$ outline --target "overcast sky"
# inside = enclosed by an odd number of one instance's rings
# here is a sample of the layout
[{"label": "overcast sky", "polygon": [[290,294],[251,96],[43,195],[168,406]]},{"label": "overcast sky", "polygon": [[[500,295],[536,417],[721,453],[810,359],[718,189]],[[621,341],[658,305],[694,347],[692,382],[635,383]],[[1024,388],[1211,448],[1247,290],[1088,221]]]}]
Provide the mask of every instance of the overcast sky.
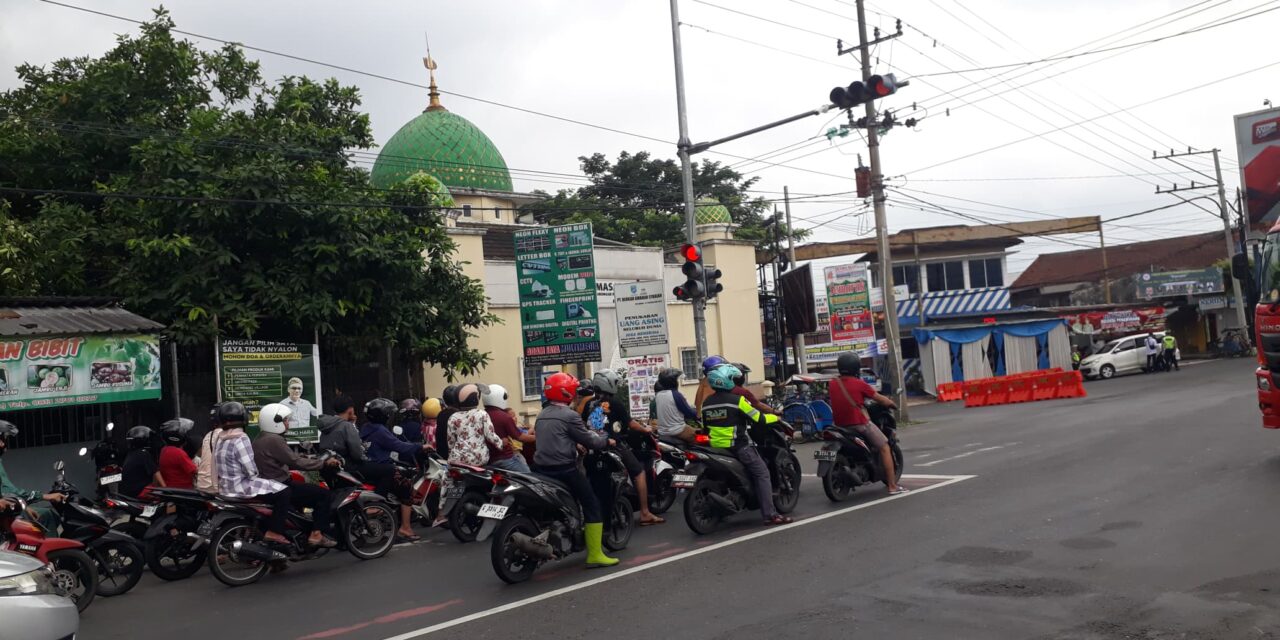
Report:
[{"label": "overcast sky", "polygon": [[[1143,41],[1279,7],[1276,0],[1145,0],[1115,1],[879,0],[868,5],[868,21],[891,33],[895,17],[904,21],[904,36],[876,48],[874,71],[895,73],[912,84],[882,103],[903,118],[924,116],[915,130],[898,126],[882,142],[883,171],[900,191],[890,193],[890,229],[975,222],[951,214],[922,212],[912,197],[993,222],[1077,215],[1118,216],[1172,203],[1172,196],[1154,194],[1155,185],[1206,179],[1167,161],[1151,160],[1152,150],[1221,147],[1230,197],[1239,181],[1231,115],[1261,109],[1265,98],[1280,100],[1280,63],[1221,83],[1215,79],[1280,62],[1274,43],[1280,28],[1280,11],[1141,46],[1032,66],[944,75],[929,74],[1013,63]],[[677,129],[669,11],[666,1],[476,0],[469,2],[169,1],[178,28],[425,85],[424,34],[429,34],[441,89],[672,142],[661,142],[550,119],[449,95],[443,104],[482,128],[503,152],[519,191],[581,186],[578,170],[578,155],[644,150],[672,158]],[[858,78],[854,56],[837,57],[835,38],[858,41],[853,0],[680,0],[691,136],[697,141],[716,138],[820,106],[832,87]],[[833,112],[725,145],[706,157],[742,165],[742,172],[762,178],[754,188],[773,200],[789,185],[797,226],[819,226],[815,239],[833,240],[871,233],[871,217],[851,195],[812,197],[853,189],[852,171],[866,147],[855,136],[829,143],[822,134],[840,118]],[[0,90],[15,86],[18,63],[46,64],[60,57],[100,54],[137,25],[34,0],[0,0]],[[380,143],[426,106],[424,89],[253,51],[269,79],[286,75],[331,76],[359,87]],[[1106,226],[1108,244],[1222,229],[1220,221],[1188,204]],[[1036,254],[1098,244],[1096,235],[1028,240],[1010,260],[1010,271],[1022,270]],[[73,4],[135,19],[147,18],[153,5],[145,2],[68,0]],[[768,164],[742,161],[790,146]],[[1182,161],[1212,174],[1208,155]],[[1056,130],[988,152],[988,148]]]}]

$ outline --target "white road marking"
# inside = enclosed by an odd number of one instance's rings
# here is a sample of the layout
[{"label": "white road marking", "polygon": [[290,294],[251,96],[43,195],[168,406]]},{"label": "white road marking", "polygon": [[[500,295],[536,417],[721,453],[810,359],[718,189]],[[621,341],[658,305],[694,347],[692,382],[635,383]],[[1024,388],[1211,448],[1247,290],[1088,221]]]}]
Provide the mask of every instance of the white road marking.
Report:
[{"label": "white road marking", "polygon": [[940,459],[925,463],[918,464],[917,466],[926,467],[970,456],[979,453],[1001,449],[1007,445],[997,445],[970,451],[946,458]]},{"label": "white road marking", "polygon": [[596,578],[437,624],[389,637],[384,640],[409,640],[505,612],[635,574],[654,568],[745,542],[757,539],[838,516],[886,502],[915,495],[977,477],[973,475],[937,476],[947,480],[906,493],[882,497],[876,500],[813,516],[785,525],[780,525],[667,557],[645,564],[625,569]]}]

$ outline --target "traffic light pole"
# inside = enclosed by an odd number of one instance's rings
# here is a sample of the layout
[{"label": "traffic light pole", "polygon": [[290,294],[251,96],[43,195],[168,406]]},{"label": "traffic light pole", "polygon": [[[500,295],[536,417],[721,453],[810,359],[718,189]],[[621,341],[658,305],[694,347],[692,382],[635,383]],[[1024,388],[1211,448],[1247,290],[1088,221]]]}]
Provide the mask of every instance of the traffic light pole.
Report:
[{"label": "traffic light pole", "polygon": [[[884,299],[886,338],[888,345],[887,364],[899,406],[900,418],[904,423],[907,419],[907,411],[899,334],[896,296],[894,292],[892,264],[888,234],[879,150],[878,132],[876,126],[876,108],[873,100],[866,100],[865,105],[866,131],[870,165],[873,203],[875,219],[880,280]],[[864,0],[856,0],[862,79],[867,84],[871,77],[870,57],[865,16]],[[849,111],[850,124],[854,125],[852,111]]]},{"label": "traffic light pole", "polygon": [[[686,234],[687,243],[697,244],[696,219],[696,208],[690,153],[691,143],[688,133],[688,124],[683,71],[678,0],[670,0],[670,8],[672,31],[679,133],[678,145],[678,153],[682,166],[683,192],[685,202]],[[703,297],[692,299],[695,344],[699,363],[708,356],[705,312],[707,300]]]}]

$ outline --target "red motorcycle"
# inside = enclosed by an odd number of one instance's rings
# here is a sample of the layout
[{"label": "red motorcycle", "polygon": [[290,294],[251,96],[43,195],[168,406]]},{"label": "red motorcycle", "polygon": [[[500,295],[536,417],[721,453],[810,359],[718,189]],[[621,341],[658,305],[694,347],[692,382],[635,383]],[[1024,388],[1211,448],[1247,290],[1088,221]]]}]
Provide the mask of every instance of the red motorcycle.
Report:
[{"label": "red motorcycle", "polygon": [[61,595],[71,598],[81,612],[87,608],[97,594],[98,576],[94,562],[86,552],[84,544],[74,540],[49,536],[47,531],[36,522],[19,517],[27,510],[27,502],[12,496],[4,497],[15,506],[5,511],[0,511],[0,550],[12,551],[33,557],[52,566],[54,573],[54,586]]}]

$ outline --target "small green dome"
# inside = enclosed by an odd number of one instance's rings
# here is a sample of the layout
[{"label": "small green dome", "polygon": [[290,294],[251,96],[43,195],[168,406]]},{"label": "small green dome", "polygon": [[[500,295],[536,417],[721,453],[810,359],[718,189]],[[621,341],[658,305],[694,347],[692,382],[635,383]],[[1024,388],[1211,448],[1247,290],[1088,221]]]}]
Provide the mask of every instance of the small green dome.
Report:
[{"label": "small green dome", "polygon": [[371,182],[377,188],[387,188],[421,171],[436,177],[446,186],[513,192],[512,181],[504,159],[492,141],[477,127],[466,119],[441,108],[425,111],[401,127],[384,146],[375,163],[371,173]]},{"label": "small green dome", "polygon": [[731,216],[727,208],[717,201],[710,199],[699,200],[695,208],[695,216],[696,224],[700,225],[707,224],[728,224],[732,223]]}]

